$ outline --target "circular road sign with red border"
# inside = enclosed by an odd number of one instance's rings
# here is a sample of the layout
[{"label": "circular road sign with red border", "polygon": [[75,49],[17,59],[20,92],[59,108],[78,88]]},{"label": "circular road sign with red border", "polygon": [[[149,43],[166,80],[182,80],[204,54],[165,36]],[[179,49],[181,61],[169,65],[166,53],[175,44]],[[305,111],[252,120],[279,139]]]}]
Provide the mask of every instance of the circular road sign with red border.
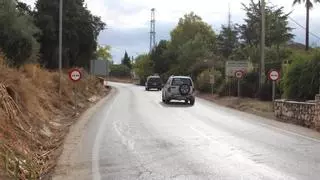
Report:
[{"label": "circular road sign with red border", "polygon": [[240,70],[236,71],[235,72],[235,77],[239,79],[243,78],[244,74],[244,72]]},{"label": "circular road sign with red border", "polygon": [[77,69],[73,69],[69,71],[69,77],[72,81],[76,82],[80,80],[81,78],[81,71]]},{"label": "circular road sign with red border", "polygon": [[269,79],[273,81],[276,81],[280,79],[280,73],[276,70],[270,70],[268,74]]}]

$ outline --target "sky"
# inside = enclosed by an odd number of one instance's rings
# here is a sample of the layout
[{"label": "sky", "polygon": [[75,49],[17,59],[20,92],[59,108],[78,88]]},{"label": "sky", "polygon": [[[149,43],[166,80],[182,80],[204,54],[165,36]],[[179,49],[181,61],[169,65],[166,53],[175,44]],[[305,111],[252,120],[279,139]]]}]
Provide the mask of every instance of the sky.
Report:
[{"label": "sky", "polygon": [[[222,24],[227,24],[228,18],[228,8],[230,5],[231,19],[232,23],[242,23],[245,16],[241,3],[249,4],[250,0],[223,0],[213,4],[213,0],[85,0],[89,9],[95,15],[100,16],[107,25],[107,29],[100,33],[99,40],[99,45],[110,45],[114,62],[119,63],[126,50],[130,56],[136,56],[142,53],[148,52],[149,48],[149,39],[151,8],[155,8],[156,28],[156,41],[158,42],[162,39],[169,39],[171,30],[175,27],[180,17],[192,11],[201,17],[206,22],[211,25],[214,30],[218,33]],[[292,12],[290,17],[301,25],[305,27],[305,5],[300,5],[292,6],[293,0],[267,0],[265,2],[284,7],[285,12]],[[310,32],[320,37],[320,4],[315,4],[310,14]],[[296,36],[294,41],[304,43],[305,34],[305,30],[290,20],[290,26],[294,28],[293,32]],[[310,35],[310,44],[320,45],[320,39]],[[21,0],[32,6],[33,6],[36,0]]]}]

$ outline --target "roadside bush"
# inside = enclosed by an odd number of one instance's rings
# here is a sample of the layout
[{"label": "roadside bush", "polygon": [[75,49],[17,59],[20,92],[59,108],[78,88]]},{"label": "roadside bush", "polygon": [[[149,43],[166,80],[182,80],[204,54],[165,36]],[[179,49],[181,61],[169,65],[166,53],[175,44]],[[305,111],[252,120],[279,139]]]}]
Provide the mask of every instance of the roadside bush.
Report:
[{"label": "roadside bush", "polygon": [[217,87],[217,92],[219,96],[237,96],[237,83],[235,79],[228,79],[228,81],[224,80],[222,82],[218,88]]},{"label": "roadside bush", "polygon": [[40,45],[36,40],[34,36],[40,33],[40,30],[34,25],[32,17],[28,15],[23,14],[19,14],[19,13],[16,9],[15,1],[7,0],[2,0],[0,3],[0,26],[3,28],[0,28],[0,49],[5,53],[8,58],[8,64],[14,66],[19,66],[27,62],[34,62],[38,60],[39,51]]},{"label": "roadside bush", "polygon": [[[197,90],[199,90],[201,92],[211,92],[212,85],[210,83],[210,71],[208,70],[204,70],[206,71],[201,72],[198,76],[195,83],[196,85]],[[223,81],[222,76],[222,75],[219,71],[215,71],[214,73],[215,83],[213,87],[213,92],[215,93],[222,82]]]},{"label": "roadside bush", "polygon": [[131,71],[126,65],[118,64],[113,64],[112,66],[111,64],[110,71],[110,76],[117,77],[130,77],[131,75]]},{"label": "roadside bush", "polygon": [[255,72],[251,72],[247,73],[241,82],[240,86],[241,90],[241,97],[245,97],[254,98],[256,97],[256,94],[258,90],[259,84],[259,73]]},{"label": "roadside bush", "polygon": [[292,64],[288,67],[288,71],[285,74],[283,78],[283,84],[282,84],[284,92],[286,98],[294,100],[309,100],[314,99],[314,96],[318,93],[319,89],[319,81],[320,75],[319,77],[320,67],[320,51],[312,51],[307,53],[309,54],[303,53],[296,53],[291,56],[289,60],[292,60]]}]

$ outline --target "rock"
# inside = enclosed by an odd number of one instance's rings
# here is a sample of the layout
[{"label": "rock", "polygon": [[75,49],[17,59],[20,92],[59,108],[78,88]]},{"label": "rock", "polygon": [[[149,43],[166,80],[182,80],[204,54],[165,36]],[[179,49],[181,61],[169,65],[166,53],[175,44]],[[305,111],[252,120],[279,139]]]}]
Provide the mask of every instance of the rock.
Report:
[{"label": "rock", "polygon": [[53,133],[51,131],[48,127],[49,126],[43,125],[43,127],[40,131],[41,134],[47,136],[47,137],[51,137]]},{"label": "rock", "polygon": [[99,97],[95,95],[91,97],[88,99],[88,101],[94,103],[92,102],[96,102],[99,98]]}]

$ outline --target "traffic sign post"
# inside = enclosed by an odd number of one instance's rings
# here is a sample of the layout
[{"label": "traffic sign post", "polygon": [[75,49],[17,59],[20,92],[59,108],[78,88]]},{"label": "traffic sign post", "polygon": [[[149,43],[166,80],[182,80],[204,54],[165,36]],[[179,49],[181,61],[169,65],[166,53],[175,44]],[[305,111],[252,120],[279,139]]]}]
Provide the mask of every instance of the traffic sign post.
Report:
[{"label": "traffic sign post", "polygon": [[237,79],[237,88],[238,92],[237,90],[238,94],[238,97],[240,97],[240,81],[243,77],[244,76],[244,72],[240,70],[236,71],[235,72],[235,76]]},{"label": "traffic sign post", "polygon": [[82,77],[81,71],[78,69],[71,69],[69,72],[69,76],[70,80],[74,82],[73,87],[74,93],[75,109],[75,115],[77,115],[77,87],[75,83],[76,82],[80,81]]},{"label": "traffic sign post", "polygon": [[210,74],[210,78],[211,90],[212,95],[213,95],[214,85],[215,81],[214,76],[213,74]]},{"label": "traffic sign post", "polygon": [[275,86],[276,86],[275,82],[280,79],[280,73],[276,70],[270,70],[268,73],[268,77],[270,81],[271,79],[272,83],[272,99],[274,102],[275,96]]}]

